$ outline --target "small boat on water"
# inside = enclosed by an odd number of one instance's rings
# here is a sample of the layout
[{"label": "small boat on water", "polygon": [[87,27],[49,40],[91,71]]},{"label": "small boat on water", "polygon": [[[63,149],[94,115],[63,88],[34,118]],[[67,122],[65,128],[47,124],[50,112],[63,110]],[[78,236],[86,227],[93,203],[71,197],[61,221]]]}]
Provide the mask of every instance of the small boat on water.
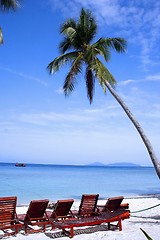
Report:
[{"label": "small boat on water", "polygon": [[24,163],[16,163],[15,166],[18,167],[26,167],[26,164]]}]

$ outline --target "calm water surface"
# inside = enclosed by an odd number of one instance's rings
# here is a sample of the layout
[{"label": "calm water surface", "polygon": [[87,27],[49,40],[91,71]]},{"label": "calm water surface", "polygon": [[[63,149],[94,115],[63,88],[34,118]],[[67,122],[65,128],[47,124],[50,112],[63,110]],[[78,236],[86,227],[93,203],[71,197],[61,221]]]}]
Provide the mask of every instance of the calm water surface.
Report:
[{"label": "calm water surface", "polygon": [[160,182],[155,172],[154,168],[148,167],[110,167],[74,166],[52,165],[37,165],[29,164],[25,167],[15,167],[14,164],[0,164],[0,196],[9,196],[14,195],[18,197],[18,204],[28,204],[30,200],[37,199],[47,198],[52,201],[59,199],[69,198],[80,199],[83,193],[99,193],[101,198],[107,198],[113,196],[122,195],[127,196],[149,194],[160,194]]}]

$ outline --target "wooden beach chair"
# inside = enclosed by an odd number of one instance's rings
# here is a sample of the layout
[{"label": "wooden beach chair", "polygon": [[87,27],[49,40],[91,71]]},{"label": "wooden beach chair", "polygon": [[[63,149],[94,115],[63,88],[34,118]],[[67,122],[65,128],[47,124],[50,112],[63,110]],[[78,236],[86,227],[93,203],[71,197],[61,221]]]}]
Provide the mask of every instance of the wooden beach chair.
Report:
[{"label": "wooden beach chair", "polygon": [[[26,234],[31,232],[35,232],[44,231],[45,233],[46,227],[47,225],[51,223],[50,222],[46,212],[46,209],[48,205],[49,201],[48,199],[43,199],[45,200],[34,200],[30,202],[28,209],[26,214],[19,214],[18,216],[19,220],[23,222],[25,227],[25,232]],[[37,226],[42,228],[35,229],[34,226]]]},{"label": "wooden beach chair", "polygon": [[123,208],[127,208],[127,204],[122,204],[122,202],[124,198],[123,196],[119,196],[117,197],[112,197],[107,199],[109,200],[107,200],[105,205],[97,205],[97,209],[99,213],[107,212],[111,212],[123,207]]},{"label": "wooden beach chair", "polygon": [[77,211],[73,211],[71,212],[75,215],[73,216],[80,217],[87,217],[92,216],[96,214],[96,208],[99,195],[100,194],[83,194],[81,200],[80,207],[79,205],[79,210]]},{"label": "wooden beach chair", "polygon": [[74,228],[88,226],[93,226],[102,224],[107,223],[108,225],[108,229],[110,229],[110,227],[111,223],[116,222],[115,228],[116,227],[120,230],[118,231],[122,231],[122,220],[126,219],[130,217],[130,213],[129,211],[124,209],[125,208],[120,208],[116,210],[111,212],[102,212],[104,213],[96,216],[92,216],[80,218],[70,219],[62,221],[57,221],[53,223],[55,229],[56,228],[62,229],[63,232],[67,234],[70,238],[74,237]]},{"label": "wooden beach chair", "polygon": [[[1,229],[4,233],[4,236],[6,236],[14,234],[14,235],[18,233],[19,229],[23,227],[24,224],[23,224],[19,222],[17,217],[16,210],[17,197],[16,196],[10,197],[4,197],[0,198],[0,231]],[[11,230],[13,231],[10,231]]]},{"label": "wooden beach chair", "polygon": [[[129,206],[126,202],[126,204],[122,204],[122,202],[124,198],[123,196],[119,196],[115,197],[112,197],[107,200],[105,205],[104,206],[100,205],[97,205],[97,209],[98,213],[102,215],[107,213],[111,213],[114,212],[116,214],[120,211],[118,210],[127,211],[125,210],[129,208]],[[121,217],[122,221],[123,220],[126,218],[128,218],[128,213],[126,216],[124,213],[123,218]],[[108,222],[108,228],[110,228],[111,222]],[[122,223],[118,221],[118,225]],[[129,213],[129,210],[126,212]]]},{"label": "wooden beach chair", "polygon": [[52,223],[52,221],[61,220],[67,219],[73,217],[73,215],[71,211],[71,208],[73,204],[74,200],[72,199],[66,199],[64,200],[58,200],[55,205],[53,211],[47,211],[47,214],[49,218],[51,221]]}]

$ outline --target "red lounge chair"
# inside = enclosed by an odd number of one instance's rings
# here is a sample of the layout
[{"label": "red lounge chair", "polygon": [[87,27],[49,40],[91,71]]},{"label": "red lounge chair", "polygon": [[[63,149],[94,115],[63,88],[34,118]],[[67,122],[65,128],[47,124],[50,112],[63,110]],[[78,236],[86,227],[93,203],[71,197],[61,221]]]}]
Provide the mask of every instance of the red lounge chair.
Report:
[{"label": "red lounge chair", "polygon": [[49,218],[52,221],[50,222],[57,220],[62,220],[67,219],[73,217],[73,215],[71,211],[71,208],[74,201],[73,199],[67,199],[65,200],[58,200],[55,205],[54,208],[55,209],[51,212],[52,211],[47,211],[47,214]]},{"label": "red lounge chair", "polygon": [[[10,235],[13,234],[17,234],[20,228],[21,228],[25,225],[19,222],[17,217],[16,210],[17,197],[15,196],[12,197],[6,197],[0,198],[0,230],[4,231],[4,236]],[[14,231],[12,232],[7,232],[8,229],[14,229]]]},{"label": "red lounge chair", "polygon": [[102,205],[97,205],[97,208],[99,213],[106,212],[111,212],[123,207],[124,209],[128,209],[129,207],[129,205],[127,204],[122,204],[122,202],[124,198],[123,196],[120,196],[116,197],[108,198],[108,199],[105,205],[101,206]]},{"label": "red lounge chair", "polygon": [[96,208],[99,195],[100,194],[83,194],[81,200],[80,207],[79,205],[79,210],[77,211],[73,211],[71,212],[75,215],[73,216],[80,217],[85,217],[92,216],[96,214]]},{"label": "red lounge chair", "polygon": [[76,218],[71,220],[57,221],[52,224],[54,224],[54,228],[57,228],[62,229],[63,232],[67,234],[70,238],[74,237],[74,227],[78,227],[89,226],[99,225],[103,223],[107,223],[108,225],[108,229],[110,229],[110,223],[114,222],[118,222],[119,223],[115,226],[118,227],[121,232],[122,228],[122,220],[129,218],[130,214],[130,212],[129,211],[124,209],[125,208],[120,208],[112,212],[102,212],[104,213],[97,216],[93,216],[81,218]]},{"label": "red lounge chair", "polygon": [[[20,221],[24,222],[25,228],[25,232],[26,234],[30,232],[37,232],[41,231],[41,230],[45,232],[46,228],[46,225],[50,224],[49,218],[48,217],[46,213],[46,209],[48,205],[49,201],[50,200],[47,199],[43,200],[35,200],[31,201],[26,214],[19,214],[18,217]],[[42,228],[37,230],[32,227],[33,226],[41,226]]]}]

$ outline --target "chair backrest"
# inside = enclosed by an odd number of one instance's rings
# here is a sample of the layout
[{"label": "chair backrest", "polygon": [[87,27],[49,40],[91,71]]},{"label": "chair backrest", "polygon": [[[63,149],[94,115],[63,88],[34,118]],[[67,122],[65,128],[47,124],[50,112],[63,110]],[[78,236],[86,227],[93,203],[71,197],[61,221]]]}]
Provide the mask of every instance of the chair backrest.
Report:
[{"label": "chair backrest", "polygon": [[102,212],[109,211],[109,212],[114,211],[119,208],[120,208],[120,205],[124,198],[123,196],[120,196],[116,197],[108,198],[108,199],[105,205],[102,210]]},{"label": "chair backrest", "polygon": [[73,199],[67,199],[65,200],[58,200],[51,215],[51,218],[55,218],[54,219],[67,216],[69,213],[71,208],[74,201]]},{"label": "chair backrest", "polygon": [[45,200],[32,200],[29,205],[25,218],[25,220],[27,220],[35,218],[43,218],[44,215],[49,202],[49,200],[47,199],[43,199]]},{"label": "chair backrest", "polygon": [[17,197],[15,196],[11,197],[6,197],[0,198],[0,225],[11,224],[11,221],[15,219],[16,211],[16,209]]},{"label": "chair backrest", "polygon": [[78,215],[81,215],[89,213],[94,213],[96,209],[97,202],[98,200],[99,194],[83,194],[81,200],[80,206],[79,208]]}]

